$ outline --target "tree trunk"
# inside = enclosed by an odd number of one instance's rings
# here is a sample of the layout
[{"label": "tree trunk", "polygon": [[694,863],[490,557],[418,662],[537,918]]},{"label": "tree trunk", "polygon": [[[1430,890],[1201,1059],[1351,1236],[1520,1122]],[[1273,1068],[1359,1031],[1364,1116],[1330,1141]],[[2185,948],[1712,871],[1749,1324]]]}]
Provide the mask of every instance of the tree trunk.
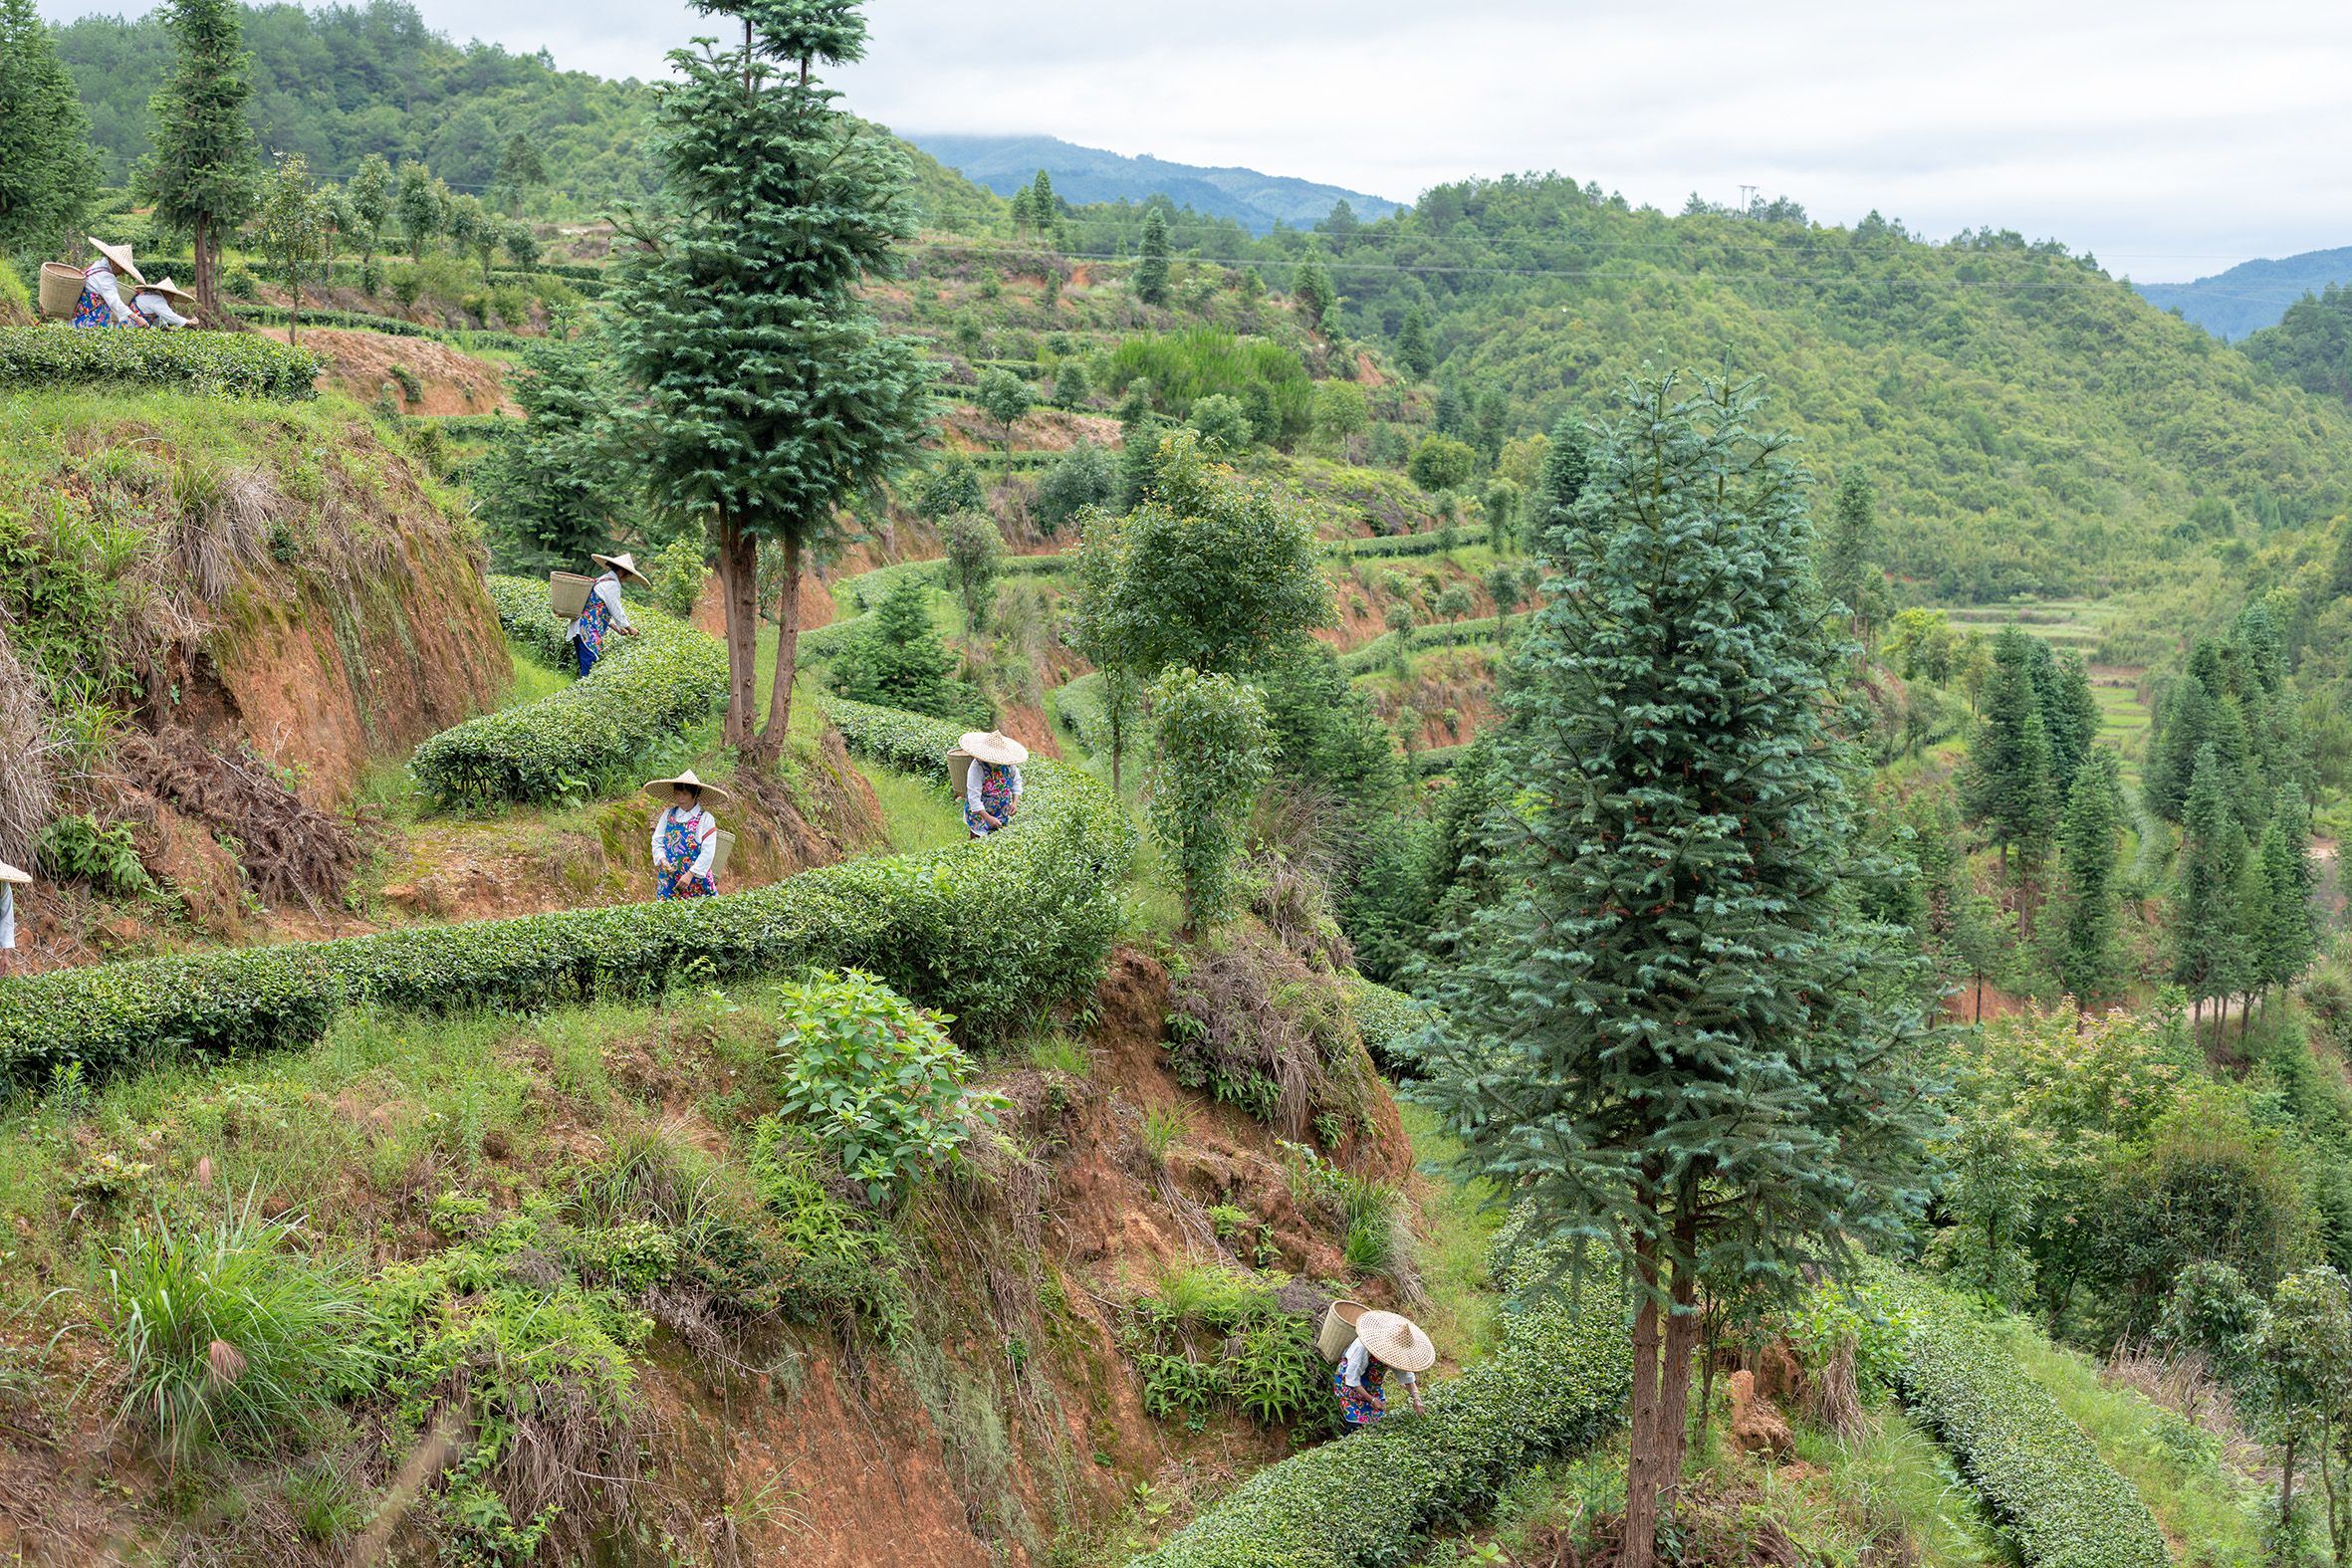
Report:
[{"label": "tree trunk", "polygon": [[2296,1444],[2294,1438],[2289,1437],[2284,1446],[2282,1459],[2281,1507],[2279,1521],[2282,1528],[2291,1522],[2294,1498],[2295,1458]]},{"label": "tree trunk", "polygon": [[730,669],[729,697],[725,733],[727,744],[740,750],[750,743],[756,698],[756,646],[758,622],[756,538],[743,530],[739,518],[731,512],[721,512],[717,546]]},{"label": "tree trunk", "polygon": [[773,765],[788,744],[797,660],[799,625],[799,590],[803,548],[797,536],[787,533],[783,538],[785,579],[780,596],[780,625],[768,718],[752,754],[756,764],[763,767]]},{"label": "tree trunk", "polygon": [[192,243],[194,279],[193,288],[206,319],[218,327],[221,314],[215,294],[215,264],[209,219],[200,216],[194,225]]},{"label": "tree trunk", "polygon": [[[1633,1329],[1633,1381],[1628,1403],[1630,1434],[1625,1526],[1617,1560],[1619,1568],[1654,1568],[1655,1539],[1658,1527],[1659,1477],[1657,1470],[1661,1331],[1659,1307],[1654,1296],[1643,1293]],[[1637,1250],[1637,1265],[1646,1283],[1655,1279],[1654,1243],[1645,1239]]]}]

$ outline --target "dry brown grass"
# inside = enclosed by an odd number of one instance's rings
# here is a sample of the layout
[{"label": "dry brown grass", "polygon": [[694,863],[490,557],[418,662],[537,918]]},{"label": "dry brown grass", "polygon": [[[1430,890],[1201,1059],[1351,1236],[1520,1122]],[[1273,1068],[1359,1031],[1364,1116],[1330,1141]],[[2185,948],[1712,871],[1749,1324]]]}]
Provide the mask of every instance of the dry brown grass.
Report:
[{"label": "dry brown grass", "polygon": [[48,725],[49,709],[33,673],[17,658],[4,630],[0,630],[0,859],[30,869],[41,830],[55,808],[56,789],[50,760],[57,747]]}]

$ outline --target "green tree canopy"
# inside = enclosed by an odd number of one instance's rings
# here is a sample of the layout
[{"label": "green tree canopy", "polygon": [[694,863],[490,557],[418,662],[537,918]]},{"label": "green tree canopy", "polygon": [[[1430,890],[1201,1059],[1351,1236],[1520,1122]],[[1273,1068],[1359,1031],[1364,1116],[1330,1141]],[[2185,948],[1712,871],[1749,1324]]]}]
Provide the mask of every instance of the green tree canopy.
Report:
[{"label": "green tree canopy", "polygon": [[30,0],[0,0],[0,252],[59,251],[78,237],[74,233],[99,184],[99,160],[89,144],[90,119],[78,97],[74,80],[59,58],[52,33]]},{"label": "green tree canopy", "polygon": [[1138,298],[1150,305],[1164,305],[1168,297],[1169,261],[1169,242],[1167,224],[1161,208],[1155,203],[1147,210],[1139,248],[1140,260],[1134,274],[1134,285]]},{"label": "green tree canopy", "polygon": [[1180,429],[1164,439],[1152,495],[1119,530],[1121,555],[1114,581],[1096,610],[1097,634],[1118,663],[1143,674],[1184,666],[1208,673],[1243,672],[1297,647],[1310,628],[1330,623],[1334,611],[1311,527],[1276,486],[1243,482],[1205,456],[1193,431]]},{"label": "green tree canopy", "polygon": [[1420,307],[1415,305],[1407,308],[1397,339],[1397,356],[1399,362],[1416,381],[1426,380],[1434,367],[1435,359],[1429,338],[1427,325]]},{"label": "green tree canopy", "polygon": [[1457,490],[1468,483],[1476,472],[1477,454],[1469,444],[1444,435],[1432,434],[1415,448],[1407,468],[1408,474],[1421,489],[1434,493]]},{"label": "green tree canopy", "polygon": [[1810,1261],[1842,1262],[1854,1241],[1900,1234],[1921,1177],[1931,1072],[1914,1047],[1916,1022],[1877,999],[1902,993],[1888,932],[1857,919],[1852,889],[1896,872],[1865,858],[1844,782],[1855,767],[1823,701],[1835,652],[1821,628],[1799,478],[1754,428],[1754,385],[1686,394],[1675,374],[1632,384],[1557,560],[1564,586],[1519,638],[1496,765],[1514,792],[1483,826],[1505,896],[1473,917],[1436,990],[1450,1026],[1421,1044],[1424,1090],[1464,1146],[1463,1167],[1511,1192],[1521,1218],[1514,1250],[1599,1242],[1638,1286],[1627,1519],[1620,1563],[1649,1568],[1655,1531],[1679,1477],[1701,1281],[1793,1290]]}]

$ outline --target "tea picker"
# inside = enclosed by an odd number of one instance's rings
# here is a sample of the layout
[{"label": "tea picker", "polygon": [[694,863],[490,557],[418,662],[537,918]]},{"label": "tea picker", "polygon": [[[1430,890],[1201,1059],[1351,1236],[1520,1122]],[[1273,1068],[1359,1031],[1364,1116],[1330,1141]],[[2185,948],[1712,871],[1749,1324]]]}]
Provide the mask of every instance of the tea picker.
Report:
[{"label": "tea picker", "polygon": [[[631,553],[612,557],[592,555],[590,559],[606,568],[569,607],[574,615],[566,636],[576,644],[579,677],[585,679],[591,671],[611,630],[635,637],[639,630],[627,617],[620,594],[620,580],[623,575],[648,588],[651,582],[636,568]],[[580,584],[581,578],[560,572],[550,579],[559,613],[566,609],[563,600],[567,586]]]},{"label": "tea picker", "polygon": [[31,884],[32,878],[30,874],[4,861],[0,861],[0,977],[14,975],[16,967],[15,949],[16,945],[13,886],[19,884]]},{"label": "tea picker", "polygon": [[1332,1383],[1344,1421],[1352,1431],[1369,1425],[1387,1416],[1386,1383],[1391,1372],[1400,1376],[1417,1414],[1425,1414],[1416,1376],[1433,1366],[1437,1355],[1432,1340],[1417,1324],[1397,1313],[1364,1309],[1358,1302],[1335,1300],[1327,1310],[1316,1343],[1326,1360],[1336,1360]]},{"label": "tea picker", "polygon": [[971,838],[980,839],[1009,825],[1024,788],[1020,766],[1030,758],[1026,747],[999,731],[964,733],[948,755],[951,784],[963,798],[966,824]]},{"label": "tea picker", "polygon": [[732,837],[720,830],[716,818],[704,805],[705,796],[722,803],[731,797],[725,788],[701,782],[690,769],[674,778],[652,781],[645,787],[646,794],[671,802],[653,821],[651,843],[658,899],[712,897]]}]

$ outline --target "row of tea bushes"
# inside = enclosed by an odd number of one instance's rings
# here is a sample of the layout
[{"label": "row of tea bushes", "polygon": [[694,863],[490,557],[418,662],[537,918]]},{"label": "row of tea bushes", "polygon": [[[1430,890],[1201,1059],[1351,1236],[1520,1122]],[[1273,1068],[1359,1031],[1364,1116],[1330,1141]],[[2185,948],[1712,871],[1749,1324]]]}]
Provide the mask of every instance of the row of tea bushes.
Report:
[{"label": "row of tea bushes", "polygon": [[0,327],[0,385],[15,390],[112,385],[298,401],[316,397],[316,378],[328,362],[322,355],[254,334],[144,330],[76,330],[60,322],[28,327]]},{"label": "row of tea bushes", "polygon": [[1892,1301],[1913,1322],[1895,1376],[1899,1396],[1950,1448],[1962,1468],[2010,1532],[2026,1568],[2163,1568],[2171,1561],[2159,1524],[2130,1481],[2105,1461],[2092,1441],[2046,1389],[2026,1376],[1965,1303],[1908,1273],[1886,1267],[1878,1271]]},{"label": "row of tea bushes", "polygon": [[97,1075],[153,1053],[246,1051],[315,1039],[348,1007],[434,1011],[480,1007],[532,1009],[613,995],[649,995],[677,982],[858,967],[922,1004],[960,1017],[965,1034],[983,1037],[1010,1027],[1053,999],[1080,993],[1097,979],[1118,931],[1118,891],[1134,852],[1134,826],[1101,785],[1077,771],[1045,761],[1031,767],[1022,821],[977,845],[823,866],[769,886],[722,897],[582,910],[254,950],[223,951],[63,971],[0,983],[0,1075],[28,1082],[75,1062]]},{"label": "row of tea bushes", "polygon": [[[613,633],[589,677],[538,702],[478,718],[435,735],[417,748],[410,766],[419,784],[443,805],[501,800],[546,800],[577,792],[628,766],[649,746],[705,718],[726,692],[728,673],[725,648],[708,634],[642,605],[630,611],[642,634],[633,638]],[[562,648],[562,623],[546,612],[546,586],[524,581],[540,608],[536,622],[521,612],[515,578],[491,579],[501,621],[534,655],[545,657],[550,638]]]}]

